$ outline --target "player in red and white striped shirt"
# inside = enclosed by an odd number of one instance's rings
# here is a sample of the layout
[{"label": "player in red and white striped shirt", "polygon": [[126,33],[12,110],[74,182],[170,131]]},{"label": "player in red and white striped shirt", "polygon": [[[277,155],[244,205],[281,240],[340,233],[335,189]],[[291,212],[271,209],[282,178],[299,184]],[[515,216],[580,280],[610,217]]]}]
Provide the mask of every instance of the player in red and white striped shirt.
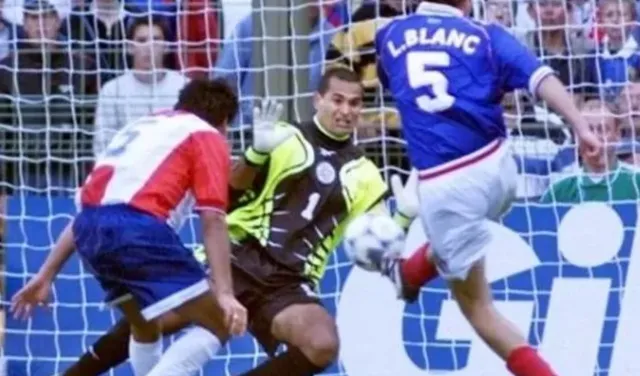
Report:
[{"label": "player in red and white striped shirt", "polygon": [[[156,318],[171,310],[188,321],[206,328],[223,341],[231,334],[242,334],[246,328],[246,310],[233,296],[230,268],[229,243],[225,219],[230,160],[225,134],[226,125],[236,114],[238,105],[236,96],[223,81],[193,81],[183,88],[174,111],[157,114],[134,121],[118,132],[98,161],[79,194],[80,212],[61,234],[56,245],[37,275],[13,298],[13,312],[19,316],[28,316],[34,305],[46,303],[54,277],[75,248],[107,293],[107,300],[117,305],[133,328],[129,351],[136,376],[148,375],[162,355],[162,342]],[[210,294],[207,276],[189,249],[185,248],[175,230],[194,207],[200,213],[203,238],[215,286],[215,294]]]}]

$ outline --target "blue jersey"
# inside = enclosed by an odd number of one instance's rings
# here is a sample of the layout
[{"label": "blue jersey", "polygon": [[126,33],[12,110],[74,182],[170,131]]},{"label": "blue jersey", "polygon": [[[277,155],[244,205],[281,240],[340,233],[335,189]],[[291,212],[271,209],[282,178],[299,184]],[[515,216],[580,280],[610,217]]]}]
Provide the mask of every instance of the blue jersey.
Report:
[{"label": "blue jersey", "polygon": [[436,166],[472,153],[497,139],[506,137],[501,100],[504,93],[518,88],[528,88],[534,93],[542,79],[553,72],[550,68],[541,65],[530,51],[501,26],[490,24],[481,24],[464,17],[458,9],[445,5],[430,3],[422,3],[414,14],[407,17],[393,20],[382,28],[376,35],[376,50],[378,57],[378,72],[381,82],[392,94],[401,117],[403,133],[408,145],[408,153],[413,166],[421,170]]}]

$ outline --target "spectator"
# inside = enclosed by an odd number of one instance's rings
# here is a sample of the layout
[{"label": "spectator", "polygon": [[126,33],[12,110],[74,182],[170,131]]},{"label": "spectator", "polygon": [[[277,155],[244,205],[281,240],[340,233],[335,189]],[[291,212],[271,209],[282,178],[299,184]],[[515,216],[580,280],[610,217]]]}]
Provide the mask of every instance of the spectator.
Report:
[{"label": "spectator", "polygon": [[351,17],[352,2],[345,0],[335,0],[324,4],[324,10],[328,21],[335,27],[341,26],[349,21]]},{"label": "spectator", "polygon": [[624,162],[640,167],[640,150],[638,140],[638,132],[640,129],[640,83],[633,82],[626,85],[622,91],[616,103],[619,107],[620,111],[620,116],[623,126],[623,138],[619,152],[619,159]]},{"label": "spectator", "polygon": [[136,119],[162,109],[172,108],[177,100],[179,92],[189,79],[177,72],[166,68],[165,64],[167,48],[165,39],[167,26],[163,17],[150,16],[151,23],[145,18],[135,18],[128,31],[129,46],[128,50],[132,57],[133,66],[131,70],[106,83],[100,91],[96,116],[94,142],[94,156],[100,154],[108,144],[115,133],[125,125]]},{"label": "spectator", "polygon": [[620,115],[624,124],[624,130],[628,133],[624,136],[635,138],[638,138],[638,132],[640,129],[640,83],[632,82],[625,86],[620,95],[617,103],[619,106],[621,113]]},{"label": "spectator", "polygon": [[538,56],[542,62],[550,66],[558,75],[560,79],[574,95],[582,96],[587,88],[586,83],[588,79],[583,56],[585,49],[585,43],[584,39],[577,37],[568,26],[571,19],[571,2],[564,0],[532,0],[529,4],[529,11],[532,17],[537,23],[537,29],[528,35],[528,45]]},{"label": "spectator", "polygon": [[511,139],[512,150],[518,170],[518,177],[516,194],[516,198],[529,200],[541,197],[547,189],[552,179],[556,174],[564,172],[567,169],[575,162],[575,148],[571,146],[561,146],[557,145],[552,142],[538,139],[534,140],[524,139]]},{"label": "spectator", "polygon": [[96,94],[95,66],[83,56],[70,51],[60,33],[61,18],[55,7],[46,0],[26,0],[24,6],[24,23],[25,39],[20,41],[17,49],[0,63],[0,123],[11,126],[11,131],[4,130],[0,138],[5,143],[3,149],[5,156],[19,162],[12,163],[5,167],[5,177],[10,189],[18,186],[39,189],[47,189],[51,187],[74,188],[84,178],[85,166],[83,159],[90,143],[86,126],[92,123],[93,109],[90,98]]},{"label": "spectator", "polygon": [[619,145],[616,150],[619,161],[626,164],[632,166],[637,169],[640,165],[640,143],[634,139],[630,138],[622,139]]},{"label": "spectator", "polygon": [[414,7],[417,2],[414,0],[380,0],[378,1],[366,1],[358,8],[356,10],[351,17],[350,22],[353,23],[357,23],[363,21],[372,20],[378,18],[389,18],[398,16],[404,13],[403,5],[409,7]]},{"label": "spectator", "polygon": [[0,60],[1,60],[8,56],[10,52],[14,49],[18,39],[22,32],[21,27],[6,20],[3,16],[2,11],[4,7],[4,0],[0,0]]},{"label": "spectator", "polygon": [[[166,0],[119,0],[124,2],[126,6],[134,10],[135,12],[144,17],[151,15],[157,18],[163,18],[167,28],[166,41],[176,42],[177,19],[178,9],[180,9],[180,5],[188,0],[174,0],[170,1]],[[171,61],[171,68],[177,68],[176,61]],[[196,0],[201,4],[203,4],[212,0]],[[176,56],[172,56],[172,58],[176,58]]]},{"label": "spectator", "polygon": [[[252,106],[253,85],[252,80],[248,75],[251,66],[253,46],[253,23],[252,14],[249,14],[239,22],[230,38],[226,40],[220,56],[214,70],[214,75],[218,77],[225,77],[232,87],[239,88],[241,107],[239,118],[234,121],[234,125],[243,124],[250,124],[252,120]],[[313,91],[317,87],[322,73],[323,63],[333,32],[334,28],[324,17],[323,8],[319,5],[311,7],[309,12],[310,22],[314,27],[309,37],[310,48],[309,55],[310,70],[309,85]]]},{"label": "spectator", "polygon": [[133,14],[137,12],[136,8],[125,5],[121,0],[93,0],[84,5],[74,7],[70,15],[63,24],[63,32],[72,42],[72,48],[77,51],[82,51],[95,61],[100,73],[100,86],[112,78],[122,73],[128,67],[124,44],[127,26],[131,21]]},{"label": "spectator", "polygon": [[578,38],[585,38],[585,41],[588,41],[588,44],[593,41],[595,36],[593,27],[597,10],[596,5],[596,1],[588,0],[571,0],[572,15],[571,19],[572,19],[571,25]]},{"label": "spectator", "polygon": [[[572,3],[565,0],[530,0],[527,8],[531,19],[535,20],[536,29],[527,33],[526,38],[526,43],[538,57],[540,61],[550,66],[573,95],[576,103],[581,103],[589,89],[589,76],[586,70],[584,55],[586,40],[577,36],[570,27]],[[534,102],[532,97],[525,97],[521,107],[515,107],[518,117],[515,123],[543,123],[551,125],[543,129],[539,127],[526,127],[514,129],[512,133],[515,136],[525,136],[542,140],[551,140],[557,144],[563,144],[567,138],[567,134],[561,126],[563,122],[560,117]],[[514,108],[507,108],[508,113]]]},{"label": "spectator", "polygon": [[206,77],[215,63],[219,46],[221,42],[219,35],[218,12],[209,1],[195,0],[182,0],[182,11],[178,19],[179,29],[178,35],[180,46],[180,65],[182,70],[191,78],[201,78]]},{"label": "spectator", "polygon": [[[176,11],[176,1],[154,0],[125,0],[126,4],[142,11],[142,13],[148,14],[150,13],[160,15],[175,15]],[[206,0],[201,0],[199,1],[203,2]],[[183,3],[185,0],[182,0]]]},{"label": "spectator", "polygon": [[587,68],[591,76],[590,81],[599,88],[599,95],[606,100],[611,101],[615,100],[626,83],[638,79],[638,69],[640,69],[640,56],[637,42],[634,36],[635,20],[636,16],[635,1],[631,0],[600,0],[599,5],[599,16],[601,41],[595,50],[590,52],[591,57],[588,61]]},{"label": "spectator", "polygon": [[590,100],[583,105],[582,111],[593,130],[599,135],[606,147],[605,151],[601,158],[596,161],[586,158],[582,158],[580,171],[553,184],[540,200],[545,203],[553,202],[560,203],[576,203],[588,201],[603,201],[638,200],[640,196],[640,172],[618,160],[616,147],[619,143],[621,132],[621,123],[619,119],[603,100]]},{"label": "spectator", "polygon": [[220,11],[221,16],[221,28],[223,32],[223,40],[231,38],[236,27],[240,21],[252,13],[252,2],[248,1],[228,0],[213,0]]},{"label": "spectator", "polygon": [[[500,0],[487,0],[481,3],[481,9],[482,13],[478,17],[489,23],[496,23],[502,25],[522,42],[525,43],[525,33],[514,27],[516,8],[516,2]],[[521,97],[520,93],[515,92],[511,92],[504,95],[502,103],[505,113],[513,117],[518,115],[517,112],[521,107]]]},{"label": "spectator", "polygon": [[516,3],[515,1],[495,0],[486,0],[481,3],[482,7],[481,9],[483,14],[479,17],[489,23],[496,23],[502,25],[518,38],[521,42],[526,43],[525,34],[520,30],[515,27]]},{"label": "spectator", "polygon": [[[375,51],[375,34],[382,18],[390,18],[404,14],[403,0],[381,0],[373,2],[367,2],[355,11],[349,24],[334,35],[326,56],[327,64],[340,64],[348,66],[358,74],[365,90],[364,94],[365,112],[363,118],[364,127],[359,130],[359,138],[367,133],[377,135],[382,126],[394,129],[399,128],[399,121],[396,111],[380,111],[380,107],[388,107],[392,100],[391,96],[381,91],[377,75]],[[408,6],[413,3],[408,0],[404,3]]]},{"label": "spectator", "polygon": [[490,23],[496,23],[501,25],[510,30],[513,26],[515,11],[515,3],[506,1],[496,0],[486,0],[488,1],[481,3],[483,14],[479,17],[484,19],[485,22]]},{"label": "spectator", "polygon": [[366,1],[355,11],[351,18],[351,22],[335,34],[328,52],[326,56],[327,64],[339,64],[348,66],[356,72],[360,78],[364,89],[364,110],[362,120],[362,125],[357,132],[358,139],[363,140],[365,153],[378,165],[394,165],[404,169],[410,169],[404,148],[400,145],[393,147],[386,142],[387,137],[380,137],[382,132],[393,138],[401,137],[400,130],[400,122],[396,111],[392,109],[393,105],[392,96],[381,89],[377,75],[375,49],[375,33],[385,18],[392,18],[405,13],[405,8],[414,8],[419,2],[415,0],[381,0],[379,1]]}]

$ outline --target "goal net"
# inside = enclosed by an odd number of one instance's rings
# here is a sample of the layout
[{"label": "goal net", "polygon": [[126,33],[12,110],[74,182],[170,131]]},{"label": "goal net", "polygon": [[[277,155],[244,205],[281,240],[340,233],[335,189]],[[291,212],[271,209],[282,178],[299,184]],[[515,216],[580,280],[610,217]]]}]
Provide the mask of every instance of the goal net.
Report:
[{"label": "goal net", "polygon": [[[59,375],[119,319],[119,314],[103,305],[103,291],[75,256],[66,264],[53,286],[51,310],[37,309],[31,320],[21,322],[8,316],[10,297],[38,271],[59,233],[76,211],[71,197],[90,167],[96,141],[107,123],[116,125],[172,104],[179,86],[155,82],[121,87],[107,83],[120,78],[126,67],[145,66],[155,50],[144,44],[145,36],[156,31],[142,30],[132,43],[122,43],[131,24],[143,17],[155,23],[151,13],[139,12],[125,23],[116,20],[111,34],[99,28],[98,9],[72,6],[61,0],[51,2],[67,34],[55,43],[65,53],[51,53],[50,46],[26,40],[29,30],[19,31],[10,22],[0,29],[0,38],[14,38],[15,43],[0,42],[0,76],[0,155],[3,198],[3,266],[2,301],[7,317],[0,321],[7,375]],[[551,184],[580,171],[579,158],[562,120],[533,99],[519,94],[505,99],[506,117],[521,173],[518,189],[519,201],[501,223],[491,226],[497,245],[486,261],[497,307],[519,327],[563,376],[632,376],[640,374],[640,335],[640,257],[636,238],[638,218],[634,195],[614,194],[617,189],[637,190],[637,186],[618,189],[621,173],[634,185],[635,175],[610,163],[610,171],[577,187],[581,195],[604,185],[609,197],[588,203],[560,204],[555,194],[544,204],[539,199]],[[337,0],[259,2],[251,20],[251,1],[216,0],[146,1],[129,1],[132,5],[154,8],[152,13],[166,18],[160,29],[167,58],[149,63],[155,72],[170,68],[191,77],[210,73],[228,78],[239,91],[245,111],[229,134],[236,156],[248,145],[251,102],[263,93],[289,103],[294,121],[309,115],[295,101],[310,99],[321,70],[331,64],[348,64],[361,75],[366,93],[366,107],[357,140],[385,174],[407,174],[409,168],[400,131],[401,125],[390,98],[381,93],[373,68],[371,35],[378,19],[397,13],[407,1]],[[503,362],[493,355],[467,325],[441,280],[427,285],[414,305],[398,301],[390,284],[380,276],[351,267],[341,249],[336,250],[319,289],[326,307],[337,319],[341,341],[340,359],[324,374],[352,376],[485,375],[507,375]],[[596,3],[589,1],[540,0],[508,3],[497,0],[474,2],[474,17],[504,24],[559,74],[581,103],[589,97],[617,102],[620,123],[631,122],[621,140],[614,131],[609,142],[619,148],[618,158],[633,164],[634,112],[640,104],[640,92],[632,82],[636,77],[635,9],[623,0],[600,0],[600,6],[614,6],[624,19],[595,25]],[[236,375],[265,360],[265,354],[251,336],[232,340],[202,374]],[[5,1],[4,18],[26,27],[51,26],[49,15],[27,20],[21,4]],[[196,217],[180,231],[186,243],[192,245],[200,240]],[[419,224],[415,222],[408,235],[407,253],[426,240]],[[617,28],[622,34],[625,56],[612,53]],[[126,363],[109,374],[121,376],[133,374]],[[108,0],[95,0],[100,6],[114,4]],[[603,103],[598,113],[610,116]],[[319,21],[312,14],[326,15]]]}]

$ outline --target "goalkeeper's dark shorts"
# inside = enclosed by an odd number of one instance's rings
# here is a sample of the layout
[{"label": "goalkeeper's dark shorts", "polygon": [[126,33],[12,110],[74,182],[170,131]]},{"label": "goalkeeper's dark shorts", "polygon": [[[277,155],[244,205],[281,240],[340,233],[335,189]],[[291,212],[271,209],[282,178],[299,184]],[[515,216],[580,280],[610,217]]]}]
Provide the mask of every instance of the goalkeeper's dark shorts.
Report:
[{"label": "goalkeeper's dark shorts", "polygon": [[271,333],[272,322],[276,315],[291,305],[300,304],[322,304],[308,280],[302,277],[292,277],[289,271],[269,258],[266,252],[262,251],[260,245],[255,242],[248,242],[242,245],[232,244],[233,264],[233,281],[235,294],[238,299],[248,310],[249,322],[249,329],[270,356],[274,355],[280,343]]}]

